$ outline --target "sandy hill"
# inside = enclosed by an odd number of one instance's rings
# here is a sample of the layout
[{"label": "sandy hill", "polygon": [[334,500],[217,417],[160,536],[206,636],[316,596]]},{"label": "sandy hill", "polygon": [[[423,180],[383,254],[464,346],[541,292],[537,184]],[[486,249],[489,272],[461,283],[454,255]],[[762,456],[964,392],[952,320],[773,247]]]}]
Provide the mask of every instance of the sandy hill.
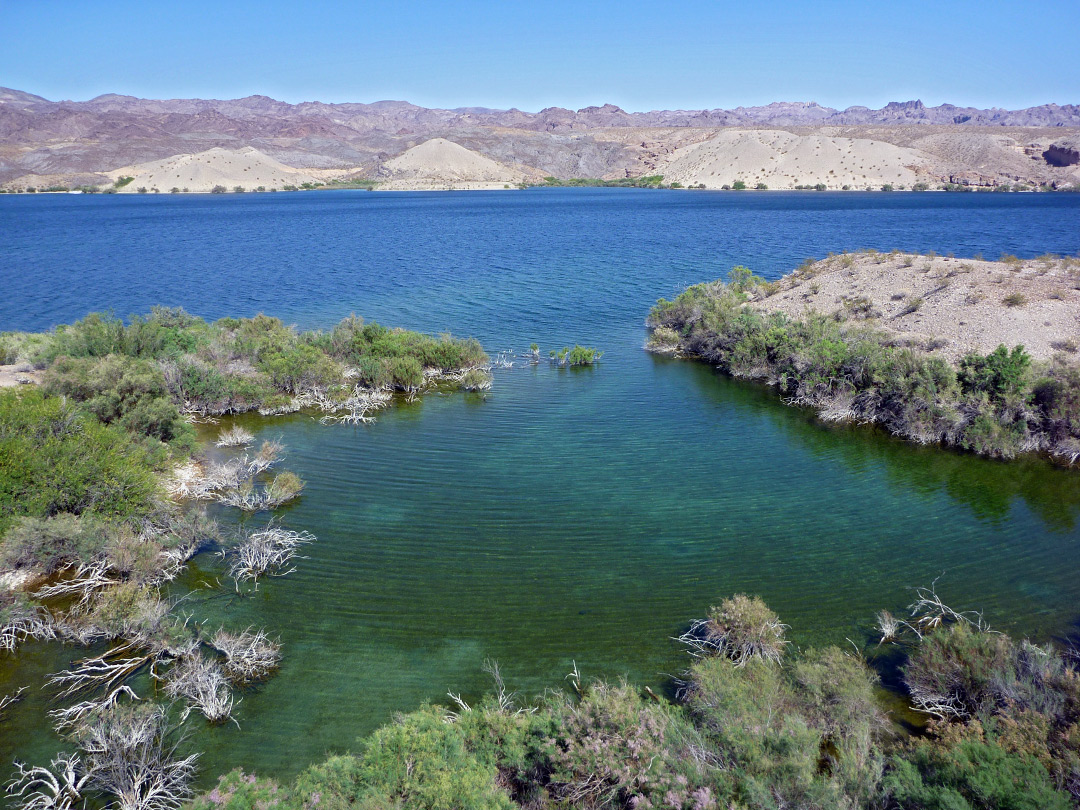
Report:
[{"label": "sandy hill", "polygon": [[[135,177],[133,181],[120,188],[121,192],[133,193],[142,188],[167,192],[174,188],[195,192],[209,192],[216,186],[225,186],[231,193],[237,185],[250,192],[261,186],[268,190],[285,186],[325,181],[325,171],[301,170],[286,165],[252,147],[236,150],[216,148],[195,154],[177,155],[165,159],[123,167],[107,173],[111,181],[123,176]],[[336,175],[342,172],[331,172]]]},{"label": "sandy hill", "polygon": [[501,188],[538,177],[540,172],[506,165],[443,138],[434,138],[409,149],[402,154],[386,162],[382,173],[386,178],[378,188],[392,190],[448,188]]},{"label": "sandy hill", "polygon": [[719,188],[741,180],[751,187],[763,182],[771,189],[785,189],[800,185],[825,184],[829,189],[879,187],[885,184],[909,186],[921,179],[923,168],[929,165],[929,156],[919,150],[879,141],[822,135],[801,135],[779,130],[727,130],[703,142],[677,149],[655,168],[658,173],[663,174],[666,182],[679,182],[686,186],[703,184],[708,188]]},{"label": "sandy hill", "polygon": [[1003,342],[1008,348],[1021,343],[1037,359],[1049,359],[1057,351],[1077,352],[1080,341],[1080,259],[1047,256],[1031,260],[989,261],[896,253],[841,254],[804,267],[782,278],[774,288],[758,288],[752,306],[768,312],[781,311],[795,318],[810,310],[848,320],[862,320],[897,335],[901,342],[956,360],[972,350],[987,354]]}]

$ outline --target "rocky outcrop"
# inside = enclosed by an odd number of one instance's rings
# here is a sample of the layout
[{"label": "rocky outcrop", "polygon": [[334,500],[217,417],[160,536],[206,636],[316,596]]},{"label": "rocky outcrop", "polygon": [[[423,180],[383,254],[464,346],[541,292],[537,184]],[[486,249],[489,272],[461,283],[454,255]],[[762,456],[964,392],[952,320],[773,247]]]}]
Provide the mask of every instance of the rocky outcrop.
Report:
[{"label": "rocky outcrop", "polygon": [[1080,164],[1080,138],[1055,141],[1042,155],[1048,164],[1058,167],[1065,167]]}]

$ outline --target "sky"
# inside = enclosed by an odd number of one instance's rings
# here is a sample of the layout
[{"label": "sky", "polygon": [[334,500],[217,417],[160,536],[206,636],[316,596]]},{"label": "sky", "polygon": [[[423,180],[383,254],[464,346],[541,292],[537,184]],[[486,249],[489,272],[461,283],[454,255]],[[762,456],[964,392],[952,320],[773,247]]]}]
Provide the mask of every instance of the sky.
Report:
[{"label": "sky", "polygon": [[834,0],[645,3],[623,0],[532,3],[524,0],[477,2],[282,0],[185,0],[0,0],[0,85],[55,99],[85,100],[107,92],[150,98],[233,98],[259,94],[291,102],[406,100],[427,107],[481,106],[535,111],[552,105],[574,109],[611,102],[627,110],[727,108],[781,101],[814,101],[837,109],[858,104],[874,107],[918,97],[929,106],[947,102],[965,106],[1018,108],[1048,103],[1080,103],[1080,61],[1071,45],[1080,20],[1079,0],[904,1]]}]

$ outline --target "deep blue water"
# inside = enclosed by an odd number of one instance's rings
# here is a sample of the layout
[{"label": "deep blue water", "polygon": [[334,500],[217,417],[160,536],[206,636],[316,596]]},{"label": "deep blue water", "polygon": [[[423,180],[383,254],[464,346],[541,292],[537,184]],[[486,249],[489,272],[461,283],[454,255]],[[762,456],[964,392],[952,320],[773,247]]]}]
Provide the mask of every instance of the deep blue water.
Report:
[{"label": "deep blue water", "polygon": [[[1030,459],[1007,464],[906,444],[869,429],[819,425],[807,412],[783,406],[769,389],[724,379],[705,366],[645,354],[643,321],[654,300],[743,264],[772,279],[811,256],[865,247],[997,257],[1080,252],[1080,195],[736,193],[555,189],[517,192],[0,197],[0,329],[43,329],[101,309],[140,314],[154,304],[180,305],[207,318],[266,311],[304,328],[327,327],[351,312],[392,325],[477,336],[489,350],[588,343],[606,351],[600,366],[588,369],[519,368],[498,372],[490,395],[435,395],[382,412],[374,426],[323,427],[306,415],[240,421],[264,436],[280,437],[290,451],[286,465],[309,482],[302,500],[281,519],[320,538],[292,576],[266,582],[252,600],[205,591],[185,604],[215,625],[263,625],[282,637],[286,658],[279,676],[246,696],[236,713],[240,725],[198,731],[206,776],[237,765],[285,776],[425,700],[444,700],[447,689],[473,696],[488,687],[480,666],[486,656],[498,658],[511,687],[529,693],[560,684],[575,660],[587,677],[625,675],[658,687],[686,658],[669,638],[720,598],[739,591],[761,594],[789,625],[797,646],[864,640],[876,609],[902,610],[914,587],[939,577],[940,593],[956,607],[982,609],[993,626],[1043,639],[1075,633],[1080,613],[1080,474]],[[34,689],[0,736],[0,760],[43,755],[60,744],[46,728],[47,694]],[[18,659],[0,659],[0,694],[40,679],[77,653],[31,644]],[[189,587],[221,574],[219,561],[196,559]]]}]

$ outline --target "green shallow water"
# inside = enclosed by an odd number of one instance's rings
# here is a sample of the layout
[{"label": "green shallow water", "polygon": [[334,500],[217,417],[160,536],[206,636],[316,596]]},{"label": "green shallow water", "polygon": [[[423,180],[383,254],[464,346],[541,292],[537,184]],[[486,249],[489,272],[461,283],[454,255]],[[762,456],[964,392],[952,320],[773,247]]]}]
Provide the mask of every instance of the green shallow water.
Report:
[{"label": "green shallow water", "polygon": [[[585,676],[621,677],[662,689],[687,657],[671,639],[711,604],[734,592],[759,593],[791,626],[790,637],[799,646],[866,642],[877,609],[902,610],[913,588],[939,578],[938,590],[954,607],[982,609],[993,627],[1042,639],[1071,635],[1080,616],[1080,476],[1032,459],[1005,464],[908,444],[867,428],[820,425],[807,411],[785,407],[768,388],[725,379],[703,364],[655,357],[641,350],[648,303],[693,277],[658,260],[624,268],[626,288],[576,288],[567,271],[545,276],[558,260],[538,249],[513,286],[477,289],[464,299],[374,280],[371,310],[353,305],[368,276],[312,280],[313,291],[342,289],[343,304],[322,303],[304,327],[333,322],[342,306],[402,324],[435,330],[451,312],[491,350],[540,340],[546,346],[581,340],[607,350],[599,367],[565,370],[542,365],[498,371],[490,395],[435,394],[385,410],[368,427],[323,426],[308,415],[237,418],[262,438],[279,438],[289,450],[285,465],[308,481],[303,498],[279,518],[318,537],[290,576],[266,581],[251,598],[205,585],[222,575],[221,562],[209,554],[198,557],[175,591],[196,590],[183,607],[213,627],[265,626],[284,642],[284,665],[274,680],[245,694],[235,713],[240,727],[195,725],[191,746],[204,752],[202,785],[235,765],[286,778],[329,752],[343,751],[394,714],[459,691],[470,701],[488,688],[483,659],[497,658],[510,687],[528,695],[561,684],[575,662]],[[0,760],[45,757],[60,744],[46,727],[47,694],[34,686],[0,729]],[[82,651],[31,643],[17,657],[0,659],[0,694],[40,681]],[[597,239],[565,262],[576,268],[606,245]],[[603,197],[586,197],[586,209],[614,217]],[[1016,212],[1005,210],[999,225],[1007,246]],[[800,216],[833,216],[800,201]],[[873,216],[892,223],[901,212],[873,209]],[[523,239],[511,218],[504,227]],[[589,230],[574,217],[566,227]]]}]

